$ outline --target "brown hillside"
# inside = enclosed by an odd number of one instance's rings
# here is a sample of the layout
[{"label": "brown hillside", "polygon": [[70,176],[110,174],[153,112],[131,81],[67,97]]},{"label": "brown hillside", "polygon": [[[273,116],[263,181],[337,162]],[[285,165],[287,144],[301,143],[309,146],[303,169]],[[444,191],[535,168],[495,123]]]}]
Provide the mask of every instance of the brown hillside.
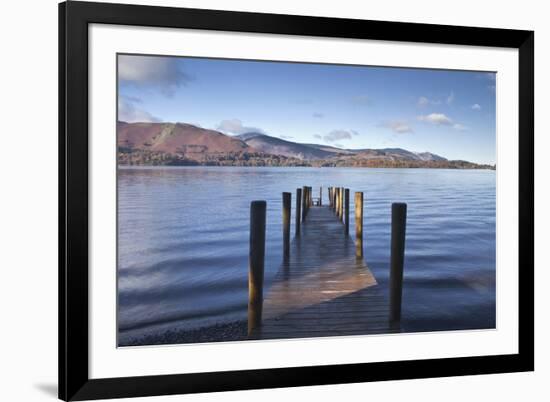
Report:
[{"label": "brown hillside", "polygon": [[200,128],[192,125],[180,123],[134,123],[130,124],[119,121],[117,128],[118,133],[118,146],[133,150],[145,150],[169,153],[172,154],[185,154],[190,157],[193,154],[216,153],[227,153],[234,152],[251,151],[251,148],[243,141],[237,138],[228,136],[217,131]]}]

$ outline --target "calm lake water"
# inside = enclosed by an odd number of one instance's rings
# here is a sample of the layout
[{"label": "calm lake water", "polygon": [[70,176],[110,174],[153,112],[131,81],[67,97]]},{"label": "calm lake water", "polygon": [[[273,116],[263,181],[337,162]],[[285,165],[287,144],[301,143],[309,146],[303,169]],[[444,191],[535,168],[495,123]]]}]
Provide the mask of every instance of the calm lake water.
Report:
[{"label": "calm lake water", "polygon": [[[295,188],[311,185],[317,197],[320,185],[324,190],[324,204],[328,203],[326,187],[342,186],[365,193],[364,228],[365,259],[378,281],[385,285],[389,275],[391,202],[408,202],[408,212],[402,326],[405,331],[491,328],[495,326],[495,202],[496,172],[483,170],[313,168],[189,167],[120,168],[118,175],[118,242],[119,338],[159,333],[168,329],[192,329],[246,318],[249,211],[250,200],[265,199],[268,205],[265,285],[267,290],[282,260],[281,192],[292,191],[292,234],[294,230]],[[350,232],[354,233],[352,218]]]}]

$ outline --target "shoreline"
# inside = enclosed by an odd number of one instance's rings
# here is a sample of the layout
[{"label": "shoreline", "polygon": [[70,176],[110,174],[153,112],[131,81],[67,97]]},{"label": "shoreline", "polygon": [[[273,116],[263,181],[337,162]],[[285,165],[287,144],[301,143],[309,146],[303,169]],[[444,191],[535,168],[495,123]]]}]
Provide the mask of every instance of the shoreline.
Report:
[{"label": "shoreline", "polygon": [[220,342],[237,341],[248,340],[247,320],[240,321],[233,321],[228,323],[216,324],[189,330],[167,330],[162,333],[139,336],[129,338],[124,342],[119,342],[118,347],[180,344]]}]

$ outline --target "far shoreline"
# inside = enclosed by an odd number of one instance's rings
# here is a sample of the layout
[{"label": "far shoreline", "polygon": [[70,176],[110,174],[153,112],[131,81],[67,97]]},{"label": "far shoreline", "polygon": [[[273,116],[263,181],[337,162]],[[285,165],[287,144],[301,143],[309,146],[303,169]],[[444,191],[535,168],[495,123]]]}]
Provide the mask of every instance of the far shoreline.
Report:
[{"label": "far shoreline", "polygon": [[372,166],[262,166],[240,165],[210,165],[206,164],[172,165],[149,165],[145,164],[141,165],[131,164],[118,164],[117,169],[138,169],[161,168],[167,168],[171,169],[178,168],[255,168],[284,169],[300,168],[323,169],[377,169],[400,170],[441,170],[458,171],[465,170],[470,171],[474,170],[479,171],[496,171],[496,167],[472,167],[456,168],[450,167],[428,167],[424,166],[414,167],[404,167],[394,166],[396,167],[382,166],[378,167]]}]

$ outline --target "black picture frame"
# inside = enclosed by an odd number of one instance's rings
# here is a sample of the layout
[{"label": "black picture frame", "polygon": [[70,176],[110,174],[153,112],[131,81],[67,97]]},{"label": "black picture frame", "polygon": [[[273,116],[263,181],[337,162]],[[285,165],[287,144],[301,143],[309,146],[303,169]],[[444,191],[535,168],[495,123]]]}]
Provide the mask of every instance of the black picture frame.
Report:
[{"label": "black picture frame", "polygon": [[[221,391],[435,377],[527,371],[534,369],[534,32],[515,30],[345,19],[131,5],[70,1],[59,6],[59,398],[66,400],[81,400]],[[519,249],[518,272],[519,278],[519,341],[517,354],[303,367],[98,379],[89,379],[88,320],[88,91],[88,27],[91,23],[156,27],[185,28],[222,31],[312,36],[513,48],[519,51],[519,231],[518,235]]]}]

